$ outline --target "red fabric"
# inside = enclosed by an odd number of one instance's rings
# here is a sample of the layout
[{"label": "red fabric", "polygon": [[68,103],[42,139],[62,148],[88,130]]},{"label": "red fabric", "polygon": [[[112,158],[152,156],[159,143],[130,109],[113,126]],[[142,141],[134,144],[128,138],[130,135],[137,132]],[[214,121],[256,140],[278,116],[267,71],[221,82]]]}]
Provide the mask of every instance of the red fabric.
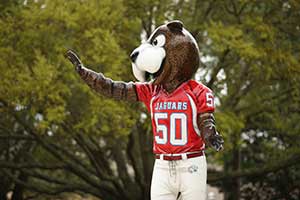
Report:
[{"label": "red fabric", "polygon": [[[183,156],[179,155],[171,156],[163,155],[162,158],[162,160],[166,160],[170,161],[175,160],[180,160],[184,159]],[[202,156],[204,155],[203,151],[198,152],[189,154],[188,153],[186,157],[187,159],[189,158],[193,158],[197,157]],[[157,159],[161,159],[159,154],[156,154],[155,158]]]},{"label": "red fabric", "polygon": [[199,151],[205,148],[204,142],[200,136],[196,121],[198,114],[206,112],[213,112],[214,108],[213,95],[210,89],[205,86],[204,85],[193,80],[190,80],[179,86],[176,90],[169,94],[161,86],[157,86],[150,83],[136,83],[136,88],[139,100],[145,104],[151,114],[154,140],[153,141],[153,150],[155,154],[174,154]]}]

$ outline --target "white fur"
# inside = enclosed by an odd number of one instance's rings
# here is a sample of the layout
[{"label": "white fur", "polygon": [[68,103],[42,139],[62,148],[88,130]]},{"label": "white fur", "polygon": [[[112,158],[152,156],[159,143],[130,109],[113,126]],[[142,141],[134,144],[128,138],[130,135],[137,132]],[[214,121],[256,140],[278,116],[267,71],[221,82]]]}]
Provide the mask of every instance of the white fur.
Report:
[{"label": "white fur", "polygon": [[164,59],[166,55],[165,48],[164,50],[163,46],[165,43],[165,37],[164,35],[160,35],[156,37],[157,41],[157,45],[152,45],[147,42],[142,44],[132,52],[139,52],[138,56],[135,61],[132,65],[133,73],[136,78],[140,81],[145,81],[145,72],[154,73],[158,72]]},{"label": "white fur", "polygon": [[158,71],[160,68],[162,62],[166,54],[164,48],[160,47],[153,47],[152,45],[148,44],[144,44],[140,46],[143,46],[142,50],[140,51],[135,63],[139,69],[144,70],[150,73],[154,73]]},{"label": "white fur", "polygon": [[133,63],[132,62],[132,67],[133,73],[136,79],[142,82],[143,82],[147,81],[145,79],[145,71],[143,71],[137,68],[137,66]]}]

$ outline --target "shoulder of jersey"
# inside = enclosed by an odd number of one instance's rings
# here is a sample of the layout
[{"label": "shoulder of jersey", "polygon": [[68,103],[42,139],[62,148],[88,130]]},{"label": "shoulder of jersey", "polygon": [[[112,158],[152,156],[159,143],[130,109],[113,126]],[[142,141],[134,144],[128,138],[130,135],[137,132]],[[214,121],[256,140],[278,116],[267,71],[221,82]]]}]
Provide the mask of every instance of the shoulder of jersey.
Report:
[{"label": "shoulder of jersey", "polygon": [[151,82],[148,82],[148,84],[151,89],[151,93],[154,95],[155,95],[160,91],[161,87],[162,86],[153,84],[153,81],[149,81]]},{"label": "shoulder of jersey", "polygon": [[189,83],[190,87],[193,91],[195,93],[202,93],[203,91],[207,91],[211,92],[211,89],[206,86],[203,84],[199,82],[194,80],[190,80]]}]

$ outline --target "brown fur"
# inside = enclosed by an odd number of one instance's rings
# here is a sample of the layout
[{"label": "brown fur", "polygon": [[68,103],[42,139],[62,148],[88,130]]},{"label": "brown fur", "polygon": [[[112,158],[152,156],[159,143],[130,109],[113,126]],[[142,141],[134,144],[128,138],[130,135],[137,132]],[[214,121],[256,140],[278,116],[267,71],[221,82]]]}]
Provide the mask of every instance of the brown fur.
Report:
[{"label": "brown fur", "polygon": [[121,81],[114,81],[110,79],[105,77],[102,73],[97,73],[84,67],[81,67],[78,71],[79,74],[84,81],[93,89],[97,92],[107,97],[113,98],[117,100],[137,101],[137,96],[134,83],[130,82],[128,83]]},{"label": "brown fur", "polygon": [[164,48],[166,52],[166,57],[162,66],[161,67],[161,71],[156,79],[155,78],[154,84],[162,84],[167,91],[171,92],[175,89],[182,83],[192,78],[199,66],[200,61],[198,48],[189,35],[183,32],[182,27],[182,23],[179,21],[172,21],[164,25],[160,26],[149,40],[151,42],[157,36],[161,34],[165,35],[166,41]]}]

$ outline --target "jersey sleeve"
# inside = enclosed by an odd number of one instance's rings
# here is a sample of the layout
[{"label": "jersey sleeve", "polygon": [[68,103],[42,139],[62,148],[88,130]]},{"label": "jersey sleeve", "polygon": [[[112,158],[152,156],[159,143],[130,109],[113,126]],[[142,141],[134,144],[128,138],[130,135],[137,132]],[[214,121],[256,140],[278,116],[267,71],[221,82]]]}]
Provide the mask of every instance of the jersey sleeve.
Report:
[{"label": "jersey sleeve", "polygon": [[150,107],[150,102],[152,97],[153,89],[152,85],[149,83],[135,83],[137,95],[138,97],[138,101],[140,101],[144,103],[149,110]]},{"label": "jersey sleeve", "polygon": [[212,91],[207,87],[203,85],[199,85],[195,90],[196,90],[195,93],[197,104],[197,111],[200,115],[200,113],[210,112],[214,112],[215,108],[214,101],[214,96]]}]

